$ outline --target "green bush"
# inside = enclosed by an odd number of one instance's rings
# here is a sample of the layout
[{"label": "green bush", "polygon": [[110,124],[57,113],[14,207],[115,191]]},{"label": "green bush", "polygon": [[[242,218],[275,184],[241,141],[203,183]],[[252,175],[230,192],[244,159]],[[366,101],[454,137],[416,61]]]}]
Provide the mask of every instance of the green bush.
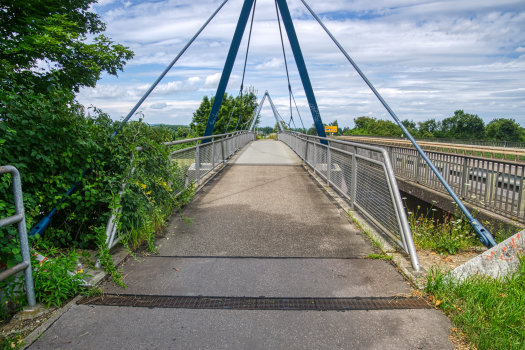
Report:
[{"label": "green bush", "polygon": [[[88,114],[74,99],[74,94],[56,87],[45,95],[28,90],[22,93],[1,91],[0,98],[0,165],[14,165],[21,174],[28,231],[55,206],[60,209],[53,218],[43,237],[50,246],[61,247],[96,248],[98,235],[103,235],[105,226],[112,210],[120,205],[123,207],[120,223],[122,231],[130,230],[139,220],[161,208],[164,216],[179,205],[172,194],[180,192],[184,184],[177,183],[177,176],[180,171],[169,159],[170,148],[161,143],[175,139],[172,131],[162,128],[154,128],[140,121],[127,123],[114,138],[109,137],[122,125],[97,109],[91,109]],[[0,229],[0,254],[9,268],[20,261],[16,224]],[[0,176],[0,219],[14,214],[14,204],[10,175]],[[78,187],[65,201],[61,202],[69,188],[78,181]],[[128,184],[120,200],[117,195],[124,181]],[[138,152],[134,149],[138,146],[144,147],[144,151]],[[85,169],[90,169],[84,178],[80,177]]]}]

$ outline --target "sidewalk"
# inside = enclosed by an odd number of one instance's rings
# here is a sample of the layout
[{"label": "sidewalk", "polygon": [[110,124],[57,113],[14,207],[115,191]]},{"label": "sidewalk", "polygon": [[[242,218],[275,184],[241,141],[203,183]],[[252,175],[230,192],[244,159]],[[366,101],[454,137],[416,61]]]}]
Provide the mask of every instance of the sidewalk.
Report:
[{"label": "sidewalk", "polygon": [[[344,303],[349,301],[372,300],[407,295],[411,292],[410,284],[387,261],[363,259],[375,251],[359,230],[354,226],[301,166],[295,154],[283,143],[276,141],[257,141],[251,143],[199,192],[182,213],[195,221],[189,228],[176,214],[166,229],[167,236],[158,240],[160,255],[128,260],[123,269],[128,288],[124,290],[109,283],[105,285],[106,299],[74,306],[57,320],[29,349],[261,349],[454,349],[448,338],[452,324],[441,311],[427,308],[405,309],[378,309],[371,304],[364,310],[317,311],[293,306],[306,301]],[[169,299],[197,302],[184,308],[168,306]],[[108,305],[110,300],[118,305],[120,297],[123,305],[149,300],[149,304],[139,307]],[[229,301],[232,307],[218,307],[215,303]],[[264,303],[276,302],[283,306],[268,304],[268,310],[260,306]],[[230,299],[241,302],[236,307]],[[245,304],[257,303],[257,308]]]}]

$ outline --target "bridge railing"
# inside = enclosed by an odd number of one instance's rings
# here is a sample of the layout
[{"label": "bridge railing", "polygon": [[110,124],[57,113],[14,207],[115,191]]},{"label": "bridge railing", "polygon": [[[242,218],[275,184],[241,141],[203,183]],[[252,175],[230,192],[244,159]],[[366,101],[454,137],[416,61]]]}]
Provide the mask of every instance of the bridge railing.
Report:
[{"label": "bridge railing", "polygon": [[[525,142],[509,141],[481,140],[459,139],[435,138],[414,138],[418,141],[428,142],[443,143],[457,144],[468,145],[487,146],[492,147],[515,148],[521,149],[525,148]],[[354,138],[361,138],[365,141],[367,139],[379,139],[392,140],[409,141],[404,137],[384,136],[362,135],[350,135]]]},{"label": "bridge railing", "polygon": [[[170,153],[171,162],[177,164],[176,183],[169,184],[177,196],[192,184],[199,185],[204,177],[223,163],[242,147],[249,142],[255,140],[256,136],[254,132],[244,130],[231,133],[214,135],[203,137],[173,141],[164,143],[165,146],[179,146],[180,148]],[[122,209],[121,206],[113,211],[106,225],[106,243],[110,249],[118,243],[122,237],[118,237],[118,219]],[[118,194],[120,198],[127,184],[123,183],[122,189]],[[144,147],[137,147],[137,151],[142,151]]]},{"label": "bridge railing", "polygon": [[[425,151],[427,155],[441,172],[445,179],[455,191],[464,201],[514,219],[521,222],[525,222],[525,165],[519,163],[485,158]],[[377,145],[388,151],[396,176],[411,181],[446,194],[446,190],[415,149],[409,148]]]},{"label": "bridge railing", "polygon": [[[352,208],[356,208],[375,224],[397,244],[410,255],[413,268],[418,272],[420,267],[411,232],[388,154],[385,149],[368,145],[312,136],[287,131],[278,133],[278,139],[286,144],[308,165],[331,186],[349,200]],[[320,143],[321,140],[327,141],[327,145]]]}]

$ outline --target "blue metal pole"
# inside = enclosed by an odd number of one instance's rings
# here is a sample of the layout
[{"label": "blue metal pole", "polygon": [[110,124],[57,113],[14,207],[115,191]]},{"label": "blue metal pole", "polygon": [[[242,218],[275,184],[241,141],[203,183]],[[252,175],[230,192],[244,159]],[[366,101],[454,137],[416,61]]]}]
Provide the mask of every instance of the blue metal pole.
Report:
[{"label": "blue metal pole", "polygon": [[[214,128],[223,99],[224,95],[231,73],[239,48],[250,13],[254,0],[245,0],[241,12],[232,41],[221,77],[210,113],[204,134],[203,136],[212,136]],[[207,140],[203,140],[202,143],[206,143]]]},{"label": "blue metal pole", "polygon": [[497,245],[493,237],[472,215],[454,191],[446,181],[438,170],[419,145],[386,102],[367,78],[357,65],[351,58],[314,12],[308,5],[305,0],[301,0],[306,7],[331,38],[348,60],[376,96],[399,126],[407,137],[412,143],[418,152],[432,170],[469,221],[472,227],[475,231],[478,237],[483,244],[489,248],[493,247]]},{"label": "blue metal pole", "polygon": [[[292,50],[299,72],[301,79],[307,98],[317,132],[318,136],[326,138],[324,127],[311,83],[302,53],[287,4],[286,0],[276,0],[280,10],[283,23],[285,27]],[[326,145],[329,143],[325,140],[321,140],[321,143]]]}]

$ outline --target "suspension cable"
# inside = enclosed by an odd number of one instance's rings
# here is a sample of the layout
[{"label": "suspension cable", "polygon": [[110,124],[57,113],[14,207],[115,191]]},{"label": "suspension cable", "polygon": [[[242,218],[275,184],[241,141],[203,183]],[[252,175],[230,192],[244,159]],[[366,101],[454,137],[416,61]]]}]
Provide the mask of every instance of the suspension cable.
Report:
[{"label": "suspension cable", "polygon": [[304,132],[306,132],[306,130],[304,126],[304,124],[300,115],[300,113],[294,97],[293,93],[292,91],[291,95],[293,99],[296,109],[302,125]]},{"label": "suspension cable", "polygon": [[[470,212],[447,182],[440,172],[419,145],[394,112],[357,65],[331,33],[320,19],[310,7],[305,0],[301,0],[301,1],[347,59],[371,90],[411,142],[417,151],[436,176],[467,218],[478,237],[485,246],[489,248],[496,246],[497,244],[493,237],[479,222]],[[410,252],[410,255],[415,254],[415,252]]]},{"label": "suspension cable", "polygon": [[[279,12],[278,8],[277,1],[275,1],[276,12],[277,16],[279,30],[283,53],[286,72],[287,76],[289,95],[290,117],[290,122],[288,122],[288,126],[290,127],[290,123],[293,119],[292,106],[292,93],[289,75],[285,50],[284,43],[281,26]],[[295,126],[295,121],[294,124]]]},{"label": "suspension cable", "polygon": [[246,69],[250,43],[254,19],[255,10],[256,6],[256,0],[254,2],[251,21],[249,34],[246,53],[245,58],[243,73],[241,84],[240,98],[240,112],[239,117],[235,130],[236,131],[239,124],[239,122],[242,117],[243,94],[243,84],[245,76]]}]

